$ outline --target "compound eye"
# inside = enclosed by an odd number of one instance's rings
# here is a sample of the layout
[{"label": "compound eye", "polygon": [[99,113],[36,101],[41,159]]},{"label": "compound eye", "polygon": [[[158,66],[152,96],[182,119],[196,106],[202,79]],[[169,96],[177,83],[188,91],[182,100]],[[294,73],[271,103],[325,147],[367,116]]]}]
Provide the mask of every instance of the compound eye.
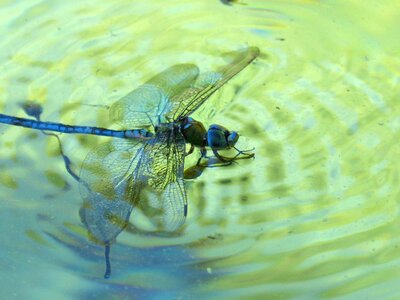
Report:
[{"label": "compound eye", "polygon": [[223,131],[223,127],[219,125],[215,124],[211,124],[213,125],[210,125],[209,130],[214,130]]},{"label": "compound eye", "polygon": [[214,124],[209,127],[209,128],[207,132],[207,143],[211,148],[218,149],[224,149],[228,147],[224,128],[219,125]]},{"label": "compound eye", "polygon": [[237,132],[233,131],[228,135],[227,140],[229,146],[232,147],[235,145],[239,138],[239,134]]}]

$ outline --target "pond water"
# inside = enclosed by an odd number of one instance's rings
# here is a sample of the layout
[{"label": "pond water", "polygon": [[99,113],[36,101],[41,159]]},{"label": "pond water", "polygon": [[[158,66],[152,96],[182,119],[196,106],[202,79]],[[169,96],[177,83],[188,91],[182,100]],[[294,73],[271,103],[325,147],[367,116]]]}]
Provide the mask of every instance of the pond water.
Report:
[{"label": "pond water", "polygon": [[[207,101],[193,116],[208,126],[216,122],[241,133],[238,145],[241,149],[255,148],[255,160],[242,160],[229,167],[206,169],[199,178],[187,181],[189,215],[180,234],[169,238],[140,234],[131,228],[120,235],[111,250],[113,273],[110,279],[104,280],[104,249],[88,240],[78,214],[82,201],[77,183],[65,171],[56,139],[31,130],[0,125],[0,224],[1,232],[0,267],[2,295],[10,299],[215,299],[395,299],[400,297],[397,287],[400,282],[398,155],[397,137],[400,124],[398,100],[400,77],[399,1],[389,0],[377,2],[300,0],[284,1],[239,0],[235,1],[156,1],[4,1],[0,10],[1,50],[0,113],[24,116],[18,102],[34,99],[44,107],[42,119],[64,123],[118,128],[108,120],[108,106],[162,70],[179,63],[195,63],[202,71],[212,70],[222,53],[252,46],[260,48],[260,56]],[[63,146],[77,171],[88,152],[109,138],[61,135]]]}]

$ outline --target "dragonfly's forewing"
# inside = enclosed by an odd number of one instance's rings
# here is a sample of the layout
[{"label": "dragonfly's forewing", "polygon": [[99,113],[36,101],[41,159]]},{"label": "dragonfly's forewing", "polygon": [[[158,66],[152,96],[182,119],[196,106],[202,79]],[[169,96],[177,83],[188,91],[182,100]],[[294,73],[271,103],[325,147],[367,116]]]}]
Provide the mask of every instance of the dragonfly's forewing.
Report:
[{"label": "dragonfly's forewing", "polygon": [[199,73],[198,67],[192,64],[178,64],[167,69],[152,78],[143,85],[134,90],[115,103],[110,108],[110,117],[112,121],[118,122],[129,128],[133,128],[149,126],[167,121],[158,118],[166,111],[171,111],[171,107],[170,98],[176,97],[193,84]]},{"label": "dragonfly's forewing", "polygon": [[237,51],[226,53],[222,56],[230,61],[228,64],[211,73],[207,73],[202,76],[199,76],[197,81],[189,88],[171,99],[171,102],[175,103],[179,103],[179,105],[174,104],[175,109],[171,110],[168,115],[172,119],[176,120],[182,117],[188,116],[201,106],[211,95],[249,64],[259,55],[259,49],[256,47],[250,47],[248,48]]},{"label": "dragonfly's forewing", "polygon": [[117,236],[128,224],[130,215],[133,209],[140,209],[154,225],[156,229],[167,231],[174,231],[184,223],[187,209],[187,202],[183,179],[184,156],[185,146],[184,138],[179,131],[168,130],[164,132],[157,132],[156,136],[146,141],[113,141],[101,146],[87,156],[81,171],[81,192],[84,199],[84,203],[80,211],[81,218],[87,228],[91,239],[101,244],[111,244]]}]

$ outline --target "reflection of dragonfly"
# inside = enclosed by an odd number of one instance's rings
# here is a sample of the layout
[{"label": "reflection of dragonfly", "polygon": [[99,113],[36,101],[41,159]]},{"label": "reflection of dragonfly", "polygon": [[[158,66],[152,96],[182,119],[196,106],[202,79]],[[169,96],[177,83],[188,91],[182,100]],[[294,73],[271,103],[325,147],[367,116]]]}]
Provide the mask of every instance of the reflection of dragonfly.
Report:
[{"label": "reflection of dragonfly", "polygon": [[[88,230],[91,239],[105,246],[106,268],[105,278],[109,277],[111,273],[109,258],[110,245],[114,242],[119,233],[127,226],[133,208],[147,217],[155,230],[171,232],[176,230],[183,224],[187,214],[187,202],[183,176],[183,171],[185,155],[191,154],[195,146],[200,148],[201,158],[206,157],[206,147],[210,147],[217,158],[224,163],[229,163],[239,158],[251,158],[254,154],[238,150],[235,145],[239,137],[237,133],[218,125],[211,125],[207,131],[202,123],[188,117],[196,110],[217,90],[258,56],[259,48],[251,47],[225,55],[231,59],[230,63],[214,72],[200,75],[197,66],[190,64],[181,64],[173,66],[156,76],[112,105],[110,109],[111,120],[121,123],[128,128],[154,128],[154,135],[146,130],[131,130],[127,133],[106,134],[126,139],[114,139],[90,152],[83,163],[80,175],[81,191],[84,201],[80,211],[81,218]],[[218,150],[235,148],[238,153],[233,158],[220,155]],[[52,127],[42,127],[36,129],[61,131],[65,125],[57,124]],[[0,122],[23,126],[24,119],[18,124],[4,119],[13,117],[0,115]],[[82,132],[74,132],[95,134],[91,129],[85,132],[84,127],[80,127]],[[189,152],[184,151],[186,142],[191,145]]]}]

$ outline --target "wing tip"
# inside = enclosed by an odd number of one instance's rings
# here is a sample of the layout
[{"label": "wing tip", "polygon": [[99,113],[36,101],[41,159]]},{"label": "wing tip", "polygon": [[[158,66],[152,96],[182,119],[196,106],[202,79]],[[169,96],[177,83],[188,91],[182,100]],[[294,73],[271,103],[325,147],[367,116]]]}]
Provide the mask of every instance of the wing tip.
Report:
[{"label": "wing tip", "polygon": [[259,48],[255,46],[252,46],[247,48],[243,51],[246,51],[248,54],[250,58],[250,61],[254,60],[254,59],[260,55],[260,50]]},{"label": "wing tip", "polygon": [[249,48],[249,49],[255,58],[256,57],[260,55],[260,49],[258,47],[254,46],[250,47]]}]

